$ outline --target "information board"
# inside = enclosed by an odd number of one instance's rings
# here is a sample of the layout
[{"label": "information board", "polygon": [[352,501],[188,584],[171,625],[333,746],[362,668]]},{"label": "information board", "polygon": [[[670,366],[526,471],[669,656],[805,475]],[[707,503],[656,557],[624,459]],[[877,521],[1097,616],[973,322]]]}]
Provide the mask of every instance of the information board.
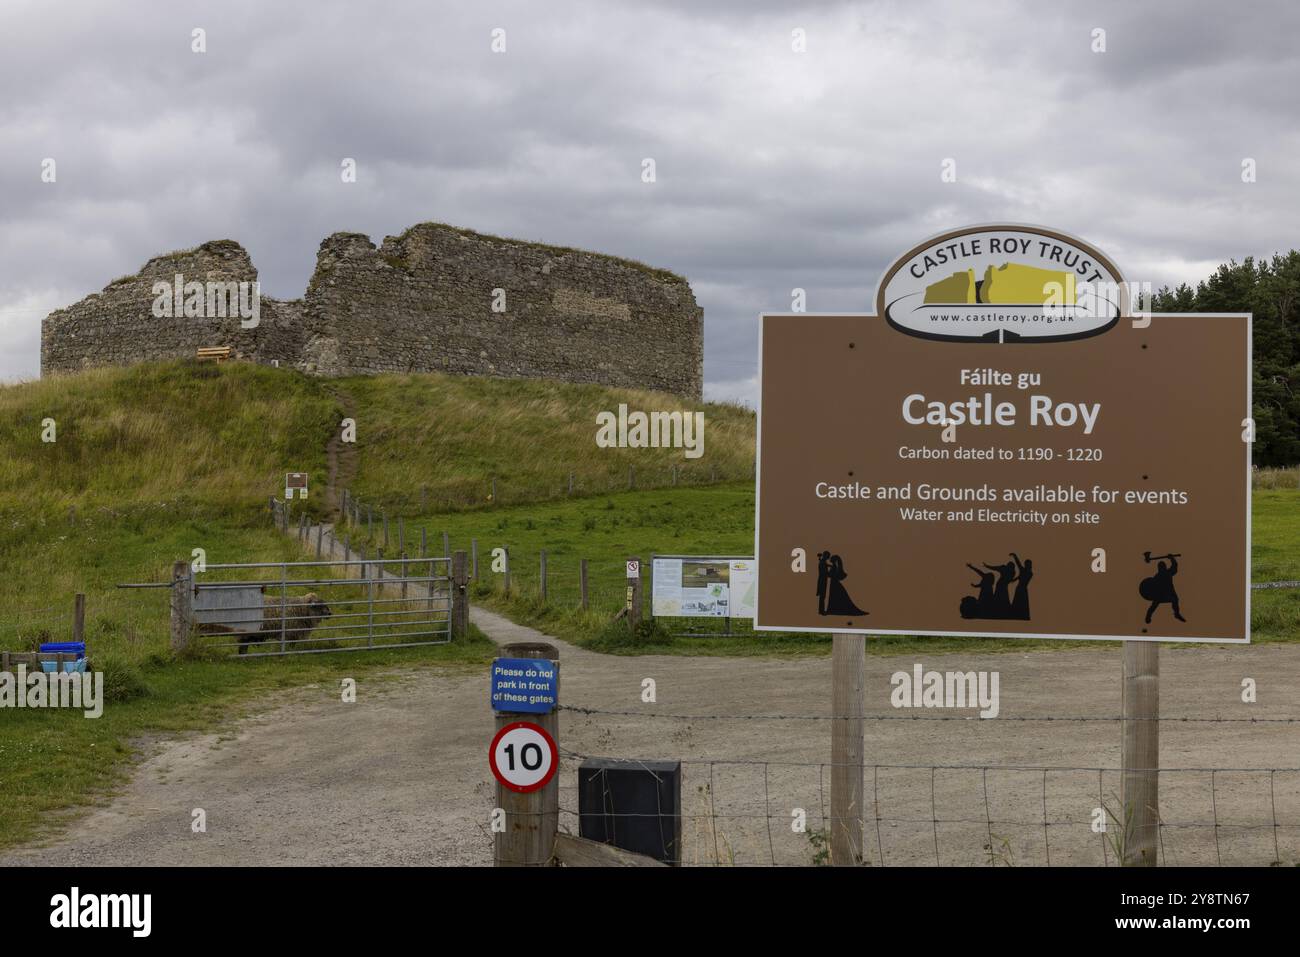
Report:
[{"label": "information board", "polygon": [[652,560],[652,614],[656,617],[693,617],[754,618],[757,587],[756,562],[750,557],[654,556]]},{"label": "information board", "polygon": [[1105,257],[1077,239],[1037,227],[983,225],[940,236],[911,250],[886,272],[873,314],[780,314],[761,317],[759,460],[756,544],[759,576],[756,629],[911,634],[1249,641],[1250,321],[1249,315],[1132,315],[1128,287]]}]

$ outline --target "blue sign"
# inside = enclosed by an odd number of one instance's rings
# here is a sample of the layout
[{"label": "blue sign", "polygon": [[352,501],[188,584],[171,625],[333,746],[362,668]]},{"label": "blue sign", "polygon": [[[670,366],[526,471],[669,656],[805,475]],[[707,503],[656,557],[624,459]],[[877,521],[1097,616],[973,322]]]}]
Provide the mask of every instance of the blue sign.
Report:
[{"label": "blue sign", "polygon": [[499,711],[545,714],[550,712],[558,705],[558,664],[548,659],[497,658],[492,664],[490,684],[490,701],[493,709]]}]

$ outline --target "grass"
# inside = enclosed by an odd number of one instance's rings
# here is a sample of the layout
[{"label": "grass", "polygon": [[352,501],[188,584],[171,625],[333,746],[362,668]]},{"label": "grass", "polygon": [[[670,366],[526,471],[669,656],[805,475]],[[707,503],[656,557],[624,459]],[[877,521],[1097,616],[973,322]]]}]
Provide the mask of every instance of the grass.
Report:
[{"label": "grass", "polygon": [[[691,401],[658,393],[523,379],[513,380],[414,374],[346,378],[333,383],[355,402],[357,475],[347,483],[360,501],[409,515],[428,510],[534,502],[567,496],[569,473],[574,473],[576,495],[628,488],[629,468],[638,487],[671,485],[674,466],[681,485],[708,482],[714,474],[724,479],[751,478],[754,458],[754,416],[739,406]],[[622,402],[631,410],[703,411],[706,419],[703,456],[687,460],[680,449],[596,448],[597,412],[616,412]],[[498,495],[492,498],[493,478]]]},{"label": "grass", "polygon": [[[752,555],[753,485],[734,483],[715,487],[627,492],[591,498],[418,517],[407,523],[408,543],[417,543],[421,526],[427,530],[431,551],[441,551],[442,533],[447,531],[452,549],[471,550],[471,539],[477,539],[481,576],[473,597],[514,619],[592,649],[622,654],[806,655],[830,653],[828,635],[756,633],[743,622],[733,622],[731,635],[682,636],[661,629],[632,638],[624,628],[609,628],[610,618],[625,602],[625,559],[636,556],[647,562],[652,554]],[[1254,564],[1256,581],[1300,579],[1300,491],[1256,491],[1255,496]],[[1074,648],[1105,649],[1105,643],[1003,638],[872,636],[867,650],[877,654],[1013,651]],[[1260,643],[1300,639],[1300,588],[1253,592],[1253,640]],[[502,594],[503,575],[491,572],[491,550],[502,546],[510,550],[511,594]],[[668,623],[677,633],[719,629],[717,622],[685,618]],[[588,559],[590,611],[579,610],[579,560]],[[548,602],[540,601],[540,550],[547,550]],[[390,554],[397,547],[390,534]]]},{"label": "grass", "polygon": [[[360,489],[377,498],[408,496],[419,478],[467,481],[494,474],[522,489],[569,472],[592,475],[595,412],[627,401],[648,408],[677,399],[592,386],[426,375],[325,382],[290,371],[237,363],[164,362],[101,370],[0,387],[0,650],[30,650],[44,641],[70,639],[73,596],[87,595],[86,637],[91,655],[118,691],[98,720],[58,710],[0,710],[0,847],[35,835],[64,809],[92,799],[118,784],[138,740],[159,734],[207,729],[227,720],[268,691],[358,674],[377,680],[385,669],[410,666],[476,666],[489,660],[495,646],[481,635],[450,645],[346,655],[235,661],[226,656],[178,660],[169,650],[167,590],[117,589],[118,582],[165,582],[172,563],[202,548],[209,563],[300,558],[296,544],[270,527],[267,501],[280,492],[285,471],[308,471],[314,495],[294,510],[325,515],[326,445],[346,414],[358,420]],[[739,410],[717,407],[704,463],[747,468],[752,456],[752,420]]]}]

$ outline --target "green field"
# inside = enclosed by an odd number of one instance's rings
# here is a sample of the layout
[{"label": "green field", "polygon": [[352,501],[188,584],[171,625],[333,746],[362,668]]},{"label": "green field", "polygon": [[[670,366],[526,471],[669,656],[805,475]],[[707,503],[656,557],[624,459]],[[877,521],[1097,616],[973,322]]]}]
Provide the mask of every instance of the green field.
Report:
[{"label": "green field", "polygon": [[[406,524],[409,544],[425,529],[431,548],[440,552],[443,532],[448,532],[452,549],[471,550],[471,541],[477,539],[480,578],[475,597],[519,620],[593,649],[618,653],[652,653],[750,655],[827,654],[831,646],[827,636],[757,633],[736,623],[732,634],[691,637],[672,634],[719,628],[717,622],[679,619],[637,640],[608,624],[625,599],[625,559],[636,556],[648,562],[652,554],[753,555],[753,485],[730,484],[716,487],[620,493],[571,501],[415,517]],[[1258,490],[1254,494],[1253,568],[1255,581],[1300,580],[1300,490]],[[881,636],[871,638],[867,648],[875,653],[1014,650],[1075,647],[1105,648],[1103,643],[1010,639]],[[1254,591],[1252,618],[1253,641],[1264,642],[1300,640],[1300,588]],[[490,571],[490,550],[505,546],[510,552],[511,594],[503,594],[503,575]],[[590,612],[579,610],[579,561],[587,558]],[[547,551],[547,603],[540,601],[540,551]],[[376,545],[358,528],[355,540]],[[396,548],[390,528],[390,555]]]}]

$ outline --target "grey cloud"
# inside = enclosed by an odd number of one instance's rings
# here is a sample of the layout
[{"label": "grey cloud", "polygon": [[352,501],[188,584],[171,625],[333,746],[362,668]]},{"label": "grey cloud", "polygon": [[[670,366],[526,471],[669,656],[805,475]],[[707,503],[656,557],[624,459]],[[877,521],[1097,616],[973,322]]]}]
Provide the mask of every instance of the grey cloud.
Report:
[{"label": "grey cloud", "polygon": [[[945,227],[992,220],[1044,222],[1084,236],[1157,283],[1197,278],[1206,263],[1291,248],[1300,174],[1290,160],[1299,10],[1281,0],[1249,7],[1194,3],[855,3],[435,4],[405,0],[376,7],[347,0],[268,4],[244,0],[194,8],[160,0],[134,4],[130,15],[97,1],[5,4],[0,20],[0,378],[34,375],[40,316],[138,268],[152,255],[218,237],[247,245],[270,295],[300,295],[323,236],[344,228],[382,237],[429,218],[517,237],[600,250],[675,269],[691,279],[706,315],[706,381],[711,394],[752,399],[757,313],[788,309],[791,287],[807,289],[810,310],[869,309],[880,272],[901,251]],[[344,187],[337,174],[345,155],[359,161],[359,182]],[[60,163],[57,185],[39,183],[39,162],[48,155]],[[1239,164],[1246,155],[1259,161],[1259,183],[1242,184]],[[208,54],[191,54],[189,35],[195,25],[208,30]],[[958,162],[958,183],[939,182],[939,163],[948,156]],[[509,53],[490,53],[490,30],[505,27]],[[658,183],[640,183],[641,158],[656,159]],[[1105,55],[1088,49],[1094,26],[1108,30]],[[790,30],[807,30],[808,53],[790,52]]]}]

